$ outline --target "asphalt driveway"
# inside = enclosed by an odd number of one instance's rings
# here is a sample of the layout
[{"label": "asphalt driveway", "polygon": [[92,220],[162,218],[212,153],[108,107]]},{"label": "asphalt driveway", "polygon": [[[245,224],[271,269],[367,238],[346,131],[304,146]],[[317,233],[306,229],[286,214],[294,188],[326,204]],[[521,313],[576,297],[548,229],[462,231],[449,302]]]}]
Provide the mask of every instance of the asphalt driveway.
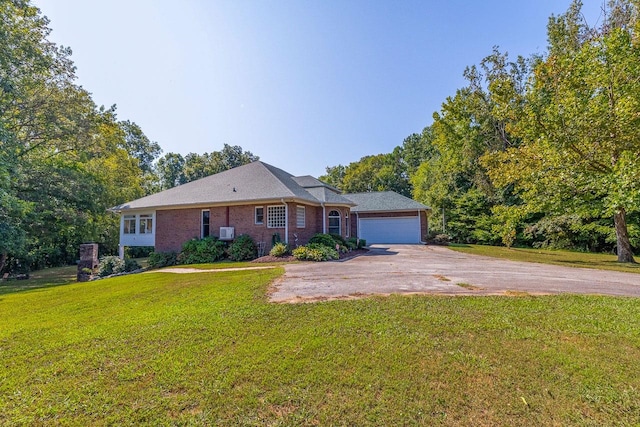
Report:
[{"label": "asphalt driveway", "polygon": [[640,275],[636,274],[511,261],[456,252],[444,247],[412,245],[374,245],[368,254],[344,261],[335,262],[290,264],[285,267],[285,275],[274,285],[270,295],[273,302],[289,302],[343,298],[353,298],[371,294],[418,293],[453,295],[516,295],[521,293],[536,294],[553,294],[564,293],[627,296],[640,296]]}]

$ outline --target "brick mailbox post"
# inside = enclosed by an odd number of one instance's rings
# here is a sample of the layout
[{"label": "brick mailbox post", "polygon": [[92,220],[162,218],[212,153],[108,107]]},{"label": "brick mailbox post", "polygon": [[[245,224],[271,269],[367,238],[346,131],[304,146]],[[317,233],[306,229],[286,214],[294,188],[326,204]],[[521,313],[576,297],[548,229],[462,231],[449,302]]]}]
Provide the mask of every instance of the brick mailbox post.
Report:
[{"label": "brick mailbox post", "polygon": [[78,263],[77,276],[77,282],[85,282],[90,280],[90,278],[94,271],[98,266],[98,244],[93,243],[89,244],[84,244],[80,245],[80,259]]}]

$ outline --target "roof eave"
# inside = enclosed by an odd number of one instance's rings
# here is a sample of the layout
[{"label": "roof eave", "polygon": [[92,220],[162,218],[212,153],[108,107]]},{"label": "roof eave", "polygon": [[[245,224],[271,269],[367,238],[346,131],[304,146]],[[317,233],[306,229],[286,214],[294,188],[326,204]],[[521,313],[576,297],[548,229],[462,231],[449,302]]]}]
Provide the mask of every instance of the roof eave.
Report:
[{"label": "roof eave", "polygon": [[283,201],[287,203],[298,203],[307,205],[318,206],[324,205],[350,207],[356,206],[353,204],[315,201],[302,198],[289,196],[289,197],[241,200],[235,201],[207,202],[183,204],[173,204],[153,205],[141,207],[134,207],[130,208],[124,207],[115,207],[107,210],[117,213],[157,210],[188,209],[231,206],[254,205],[272,203],[282,203]]},{"label": "roof eave", "polygon": [[352,210],[352,212],[357,213],[377,213],[400,212],[406,212],[427,211],[431,211],[431,207],[425,207],[423,208],[419,208],[397,209],[391,209],[379,210],[381,209],[369,210],[365,209],[359,210],[358,209]]}]

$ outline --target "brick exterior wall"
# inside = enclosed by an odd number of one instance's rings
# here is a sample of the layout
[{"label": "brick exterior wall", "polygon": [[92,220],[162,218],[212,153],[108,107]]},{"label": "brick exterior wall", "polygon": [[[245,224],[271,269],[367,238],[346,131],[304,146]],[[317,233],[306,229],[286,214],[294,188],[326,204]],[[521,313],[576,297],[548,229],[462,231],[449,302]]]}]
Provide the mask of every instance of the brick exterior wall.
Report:
[{"label": "brick exterior wall", "polygon": [[[255,242],[265,242],[265,251],[268,252],[272,246],[272,236],[276,233],[280,234],[281,241],[285,241],[285,228],[267,228],[267,205],[243,205],[245,206],[214,207],[208,208],[210,212],[210,235],[219,236],[219,228],[229,226],[235,228],[235,235],[247,234],[253,238]],[[156,243],[155,250],[159,252],[180,251],[183,243],[193,238],[200,238],[201,228],[201,213],[203,209],[188,209],[158,210],[156,214]],[[290,246],[305,245],[313,235],[323,231],[322,207],[292,203],[288,203],[288,239]],[[326,224],[328,233],[329,219],[329,213],[333,210],[340,212],[341,222],[341,233],[343,237],[357,237],[357,216],[344,207],[325,206]],[[359,213],[359,218],[394,217],[416,216],[417,212],[391,212],[389,213]],[[297,228],[297,206],[305,206],[305,228]],[[428,225],[426,212],[421,211],[421,239],[426,240]],[[264,207],[264,224],[255,224],[255,207]]]},{"label": "brick exterior wall", "polygon": [[[183,243],[193,238],[200,238],[202,211],[208,209],[210,213],[210,235],[219,236],[220,227],[234,227],[236,236],[246,234],[252,237],[255,242],[265,242],[265,251],[269,251],[272,246],[272,238],[275,233],[279,233],[281,241],[286,241],[285,228],[267,228],[267,206],[275,206],[271,204],[257,204],[255,205],[231,206],[189,209],[158,210],[156,216],[156,243],[155,250],[159,252],[180,251]],[[287,203],[288,227],[288,242],[293,247],[306,244],[313,235],[322,232],[322,207],[292,203]],[[326,223],[328,228],[328,215],[331,210],[338,210],[341,215],[341,227],[343,236],[347,235],[347,222],[344,218],[349,209],[328,206],[324,208],[327,216]],[[305,227],[297,228],[297,206],[305,206]],[[255,207],[263,207],[264,217],[263,224],[255,224]]]},{"label": "brick exterior wall", "polygon": [[156,233],[155,250],[159,252],[180,251],[183,243],[193,238],[199,238],[201,230],[201,209],[177,209],[173,210],[158,210],[156,213]]}]

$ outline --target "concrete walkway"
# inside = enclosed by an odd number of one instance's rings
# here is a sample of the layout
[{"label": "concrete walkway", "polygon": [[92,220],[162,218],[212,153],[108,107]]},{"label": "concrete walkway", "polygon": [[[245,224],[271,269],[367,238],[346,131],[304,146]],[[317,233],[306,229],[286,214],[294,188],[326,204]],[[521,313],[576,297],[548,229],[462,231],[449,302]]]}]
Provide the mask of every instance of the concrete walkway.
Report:
[{"label": "concrete walkway", "polygon": [[376,245],[368,254],[341,262],[289,264],[285,266],[285,275],[274,284],[270,294],[271,300],[277,302],[291,302],[343,298],[351,298],[374,294],[411,293],[421,293],[451,295],[511,295],[524,293],[531,294],[556,294],[560,293],[593,294],[624,296],[640,296],[640,274],[566,267],[552,265],[511,261],[461,253],[443,247],[433,246],[403,245],[381,246]]}]

